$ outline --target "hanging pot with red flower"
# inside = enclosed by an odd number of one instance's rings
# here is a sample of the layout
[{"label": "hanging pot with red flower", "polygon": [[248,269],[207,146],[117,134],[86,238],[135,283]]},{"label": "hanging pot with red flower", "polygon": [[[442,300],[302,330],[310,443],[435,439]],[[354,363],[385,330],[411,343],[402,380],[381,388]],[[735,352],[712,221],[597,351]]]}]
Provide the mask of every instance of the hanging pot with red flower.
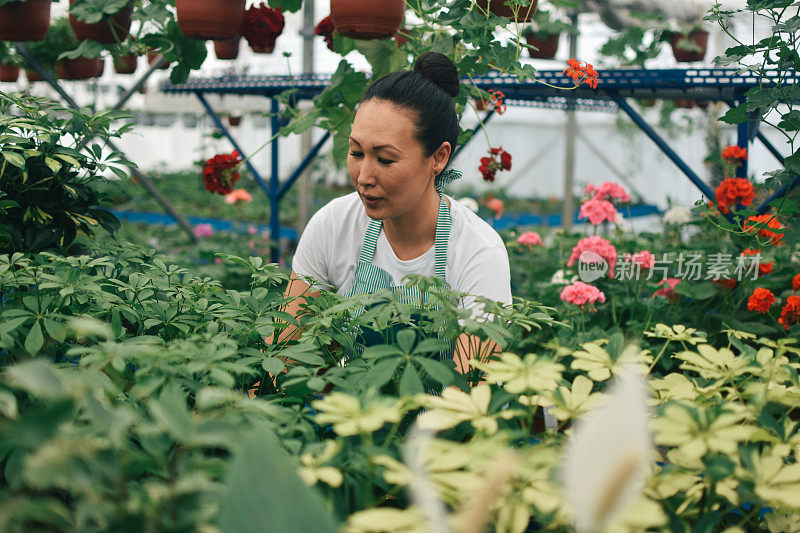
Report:
[{"label": "hanging pot with red flower", "polygon": [[[128,35],[131,25],[132,6],[129,4],[121,9],[117,12],[110,15],[103,16],[96,21],[88,22],[75,17],[71,12],[69,16],[69,22],[78,40],[92,40],[97,42],[109,44],[121,41]],[[70,0],[70,7],[74,6],[76,0]]]},{"label": "hanging pot with red flower", "polygon": [[216,57],[220,60],[233,60],[237,58],[239,53],[241,37],[237,34],[233,39],[227,40],[214,40],[214,48]]},{"label": "hanging pot with red flower", "polygon": [[385,0],[381,1],[369,0],[331,0],[331,18],[336,32],[342,35],[357,39],[385,39],[393,36],[402,24],[406,6],[405,0]]},{"label": "hanging pot with red flower", "polygon": [[0,40],[9,41],[42,41],[49,30],[50,24],[51,0],[26,0],[7,3],[0,5]]},{"label": "hanging pot with red flower", "polygon": [[560,34],[543,34],[532,32],[526,32],[525,36],[527,44],[534,48],[528,48],[530,57],[538,59],[553,59],[557,53],[558,49]]},{"label": "hanging pot with red flower", "polygon": [[524,3],[520,3],[513,7],[506,5],[507,0],[476,0],[476,5],[486,13],[487,8],[494,15],[508,18],[516,22],[529,22],[535,13],[537,8],[538,0],[534,0]]},{"label": "hanging pot with red flower", "polygon": [[238,35],[245,15],[245,0],[176,0],[177,23],[184,35],[201,39],[226,40],[231,39]]},{"label": "hanging pot with red flower", "polygon": [[241,29],[241,34],[247,41],[252,50],[257,53],[273,53],[275,46],[277,37],[282,34],[285,24],[285,20],[281,8],[272,8],[266,5],[262,4],[258,6],[253,5],[246,11]]}]

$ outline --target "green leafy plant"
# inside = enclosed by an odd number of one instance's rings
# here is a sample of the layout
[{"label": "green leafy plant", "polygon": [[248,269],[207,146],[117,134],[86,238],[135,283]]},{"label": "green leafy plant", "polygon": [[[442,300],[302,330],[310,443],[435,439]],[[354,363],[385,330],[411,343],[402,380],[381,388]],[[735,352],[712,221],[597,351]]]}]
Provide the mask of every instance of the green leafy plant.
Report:
[{"label": "green leafy plant", "polygon": [[0,137],[3,147],[0,165],[0,250],[5,252],[22,251],[31,252],[52,249],[68,250],[78,234],[90,236],[100,227],[111,230],[118,227],[119,221],[99,205],[101,200],[94,188],[95,183],[104,179],[103,173],[108,171],[125,178],[124,166],[132,165],[115,152],[105,152],[99,144],[91,144],[84,153],[77,148],[94,137],[117,137],[129,129],[128,125],[112,130],[110,121],[126,117],[123,112],[104,112],[94,115],[63,108],[47,99],[0,93]]}]

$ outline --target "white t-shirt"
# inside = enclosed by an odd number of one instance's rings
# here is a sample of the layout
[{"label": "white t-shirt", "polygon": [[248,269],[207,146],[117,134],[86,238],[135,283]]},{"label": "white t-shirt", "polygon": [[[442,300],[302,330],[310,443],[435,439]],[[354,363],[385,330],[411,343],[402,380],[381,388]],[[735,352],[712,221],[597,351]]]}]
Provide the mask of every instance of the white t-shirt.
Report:
[{"label": "white t-shirt", "polygon": [[[351,288],[369,219],[357,193],[353,192],[330,202],[313,215],[301,237],[293,261],[293,270],[299,275],[309,276],[324,284],[332,285],[339,294],[346,294]],[[480,311],[480,305],[475,303],[474,295],[508,304],[512,303],[508,254],[503,241],[493,228],[465,206],[450,197],[451,225],[445,275],[448,283],[453,290],[473,295],[464,299],[459,306]],[[406,261],[398,259],[386,238],[385,231],[380,231],[373,263],[386,271],[397,285],[402,285],[404,277],[409,274],[433,276],[435,263],[435,245],[417,258]]]}]

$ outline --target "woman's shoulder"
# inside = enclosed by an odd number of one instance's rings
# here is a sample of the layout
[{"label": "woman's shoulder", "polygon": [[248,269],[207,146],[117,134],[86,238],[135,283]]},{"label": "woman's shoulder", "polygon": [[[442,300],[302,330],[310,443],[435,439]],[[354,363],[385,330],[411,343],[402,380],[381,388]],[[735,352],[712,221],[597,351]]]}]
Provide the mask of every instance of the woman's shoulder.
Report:
[{"label": "woman's shoulder", "polygon": [[450,199],[452,224],[451,233],[456,240],[467,244],[469,248],[475,252],[485,248],[505,248],[505,244],[499,234],[484,220],[466,206],[451,197],[447,197]]}]

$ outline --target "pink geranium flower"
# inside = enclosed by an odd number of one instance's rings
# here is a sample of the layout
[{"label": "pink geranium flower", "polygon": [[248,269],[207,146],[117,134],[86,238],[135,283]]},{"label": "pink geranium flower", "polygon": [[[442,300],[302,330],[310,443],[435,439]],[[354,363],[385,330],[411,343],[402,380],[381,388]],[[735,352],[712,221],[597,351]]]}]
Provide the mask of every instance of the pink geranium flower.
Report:
[{"label": "pink geranium flower", "polygon": [[594,199],[604,200],[608,198],[622,202],[630,202],[631,198],[624,188],[618,184],[613,182],[604,182],[597,186],[591,183],[586,186],[585,191],[586,195],[592,195]]},{"label": "pink geranium flower", "polygon": [[654,265],[655,261],[654,256],[647,250],[634,253],[632,257],[628,254],[627,256],[628,260],[634,264],[637,264],[646,269],[652,269]]},{"label": "pink geranium flower", "polygon": [[560,297],[563,301],[582,307],[587,304],[593,304],[597,302],[605,302],[605,294],[595,287],[580,281],[575,281],[573,284],[566,287],[562,290]]},{"label": "pink geranium flower", "polygon": [[616,222],[617,214],[617,210],[612,203],[607,200],[599,198],[595,196],[584,202],[581,206],[578,219],[587,219],[593,225],[598,225],[605,221]]},{"label": "pink geranium flower", "polygon": [[230,194],[225,195],[225,203],[230,204],[237,204],[241,202],[252,202],[252,195],[243,188],[233,190]]},{"label": "pink geranium flower", "polygon": [[615,247],[607,240],[599,236],[590,236],[579,241],[573,249],[566,265],[571,266],[578,260],[584,252],[592,252],[605,260],[609,266],[609,276],[613,278],[617,255]]},{"label": "pink geranium flower", "polygon": [[653,297],[657,296],[661,296],[667,298],[670,302],[674,302],[678,300],[679,296],[674,290],[675,286],[682,281],[678,278],[667,278],[662,280],[658,285],[663,287],[659,289],[653,294]]},{"label": "pink geranium flower", "polygon": [[518,244],[527,246],[532,247],[535,245],[544,245],[541,236],[536,232],[530,231],[526,231],[518,236],[516,240]]},{"label": "pink geranium flower", "polygon": [[486,204],[488,208],[494,212],[494,217],[498,218],[502,216],[504,209],[504,203],[501,199],[493,197],[493,198],[489,199]]},{"label": "pink geranium flower", "polygon": [[209,237],[213,235],[213,228],[211,224],[207,223],[199,223],[194,228],[194,233],[195,237],[200,238],[205,237]]}]

